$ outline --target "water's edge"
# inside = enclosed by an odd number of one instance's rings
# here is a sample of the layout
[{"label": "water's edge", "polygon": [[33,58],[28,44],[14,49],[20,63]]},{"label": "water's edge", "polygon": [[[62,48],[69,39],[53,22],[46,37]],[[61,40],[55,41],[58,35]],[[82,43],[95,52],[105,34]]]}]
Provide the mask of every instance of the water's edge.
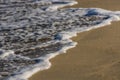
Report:
[{"label": "water's edge", "polygon": [[[98,23],[96,20],[96,22],[92,21],[96,24],[92,25],[94,24],[84,27],[76,28],[76,29],[74,28],[73,30],[63,31],[62,33],[62,31],[58,34],[57,35],[58,38],[60,38],[61,42],[62,43],[67,45],[64,45],[61,49],[54,53],[51,53],[47,54],[44,56],[37,58],[38,59],[43,61],[39,63],[25,68],[20,70],[19,72],[14,75],[9,77],[7,80],[27,80],[34,74],[40,71],[45,70],[50,68],[52,64],[51,65],[50,59],[51,59],[57,56],[58,55],[65,53],[66,53],[67,50],[73,48],[77,45],[77,42],[72,41],[71,38],[77,36],[77,32],[78,33],[91,30],[94,29],[106,26],[106,25],[110,25],[112,23],[110,22],[116,21],[120,21],[120,11],[115,11],[115,12],[102,9],[98,8],[73,8],[69,9],[65,9],[67,10],[72,13],[72,12],[76,11],[77,12],[78,10],[78,14],[82,16],[83,14],[87,16],[95,15],[96,16],[102,16],[97,18],[100,18],[102,18],[102,20],[100,19],[100,22],[99,19],[98,19]],[[77,2],[75,1],[70,1],[69,3],[69,0],[67,4],[64,4],[52,5],[45,11],[56,12],[57,9],[58,11],[58,8],[63,8],[61,7],[69,6],[77,4]],[[0,55],[0,58],[11,55],[12,54],[13,56],[14,52],[10,51],[11,52],[4,54],[6,55]],[[79,11],[84,12],[80,14]],[[73,10],[74,11],[69,11],[69,10]],[[72,14],[71,16],[73,16]],[[61,14],[62,16],[62,13]],[[58,41],[59,43],[59,40]],[[56,42],[57,44],[57,41]]]}]

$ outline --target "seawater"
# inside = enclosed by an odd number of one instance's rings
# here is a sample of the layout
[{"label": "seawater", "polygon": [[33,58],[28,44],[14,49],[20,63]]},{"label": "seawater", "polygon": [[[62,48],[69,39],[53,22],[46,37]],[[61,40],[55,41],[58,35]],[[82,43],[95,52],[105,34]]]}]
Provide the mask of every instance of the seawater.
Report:
[{"label": "seawater", "polygon": [[37,72],[42,70],[49,69],[51,65],[52,64],[48,61],[52,58],[60,54],[66,53],[64,52],[69,49],[74,47],[78,44],[70,39],[74,36],[78,36],[76,34],[84,31],[88,31],[92,29],[94,29],[105,26],[106,25],[110,25],[112,21],[119,21],[120,19],[120,11],[110,11],[98,8],[75,8],[59,9],[59,8],[70,5],[73,5],[77,3],[76,1],[68,0],[67,1],[61,0],[24,0],[26,1],[18,0],[8,0],[4,1],[0,1],[0,53],[0,80],[26,80],[32,75]]}]

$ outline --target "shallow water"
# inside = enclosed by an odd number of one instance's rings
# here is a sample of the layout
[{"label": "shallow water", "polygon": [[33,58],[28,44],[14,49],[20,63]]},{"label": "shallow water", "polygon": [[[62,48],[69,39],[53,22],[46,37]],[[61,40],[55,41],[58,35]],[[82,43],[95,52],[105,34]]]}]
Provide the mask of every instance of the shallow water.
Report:
[{"label": "shallow water", "polygon": [[75,47],[76,43],[69,39],[72,38],[70,37],[76,36],[77,33],[90,30],[110,24],[112,21],[116,21],[120,20],[120,13],[119,11],[113,12],[98,8],[75,8],[61,9],[57,9],[60,7],[64,7],[64,6],[76,4],[76,2],[74,1],[67,1],[53,0],[49,1],[45,0],[41,1],[37,0],[36,1],[30,0],[23,1],[19,0],[13,0],[15,1],[5,2],[1,2],[0,17],[0,80],[25,80],[33,74],[40,70],[48,69],[51,65],[50,61],[48,60],[62,53],[65,53],[66,50],[70,48]]}]

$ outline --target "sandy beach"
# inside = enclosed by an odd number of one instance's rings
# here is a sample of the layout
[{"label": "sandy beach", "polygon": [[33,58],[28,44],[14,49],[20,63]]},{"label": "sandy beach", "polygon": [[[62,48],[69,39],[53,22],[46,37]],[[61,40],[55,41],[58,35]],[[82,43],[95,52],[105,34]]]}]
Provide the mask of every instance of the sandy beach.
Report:
[{"label": "sandy beach", "polygon": [[[50,60],[52,64],[51,68],[47,70],[41,71],[32,76],[29,80],[120,80],[120,39],[120,22],[113,22],[112,25],[107,26],[97,29],[86,32],[80,33],[79,32],[78,36],[73,38],[72,40],[76,42],[78,42],[78,44],[76,47],[69,50],[68,50],[66,54],[63,54],[56,57],[51,60]],[[71,7],[90,8],[101,8],[109,10],[116,10],[120,11],[120,0],[80,0],[76,0],[80,3]]]}]

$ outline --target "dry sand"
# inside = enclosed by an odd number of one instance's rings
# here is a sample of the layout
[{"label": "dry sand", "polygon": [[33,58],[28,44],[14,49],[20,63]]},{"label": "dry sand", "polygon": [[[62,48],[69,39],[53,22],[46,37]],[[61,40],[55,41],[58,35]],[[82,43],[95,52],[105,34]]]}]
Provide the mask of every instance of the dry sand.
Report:
[{"label": "dry sand", "polygon": [[[86,32],[81,33],[76,37],[72,39],[77,42],[78,42],[78,45],[74,48],[67,51],[67,54],[63,54],[56,57],[51,60],[52,64],[52,66],[49,70],[45,70],[37,73],[30,78],[29,80],[120,80],[120,22],[114,22],[112,25],[104,27]],[[88,8],[93,7],[97,7],[112,10],[120,10],[120,0],[78,0],[80,4],[73,7],[84,7]]]}]

